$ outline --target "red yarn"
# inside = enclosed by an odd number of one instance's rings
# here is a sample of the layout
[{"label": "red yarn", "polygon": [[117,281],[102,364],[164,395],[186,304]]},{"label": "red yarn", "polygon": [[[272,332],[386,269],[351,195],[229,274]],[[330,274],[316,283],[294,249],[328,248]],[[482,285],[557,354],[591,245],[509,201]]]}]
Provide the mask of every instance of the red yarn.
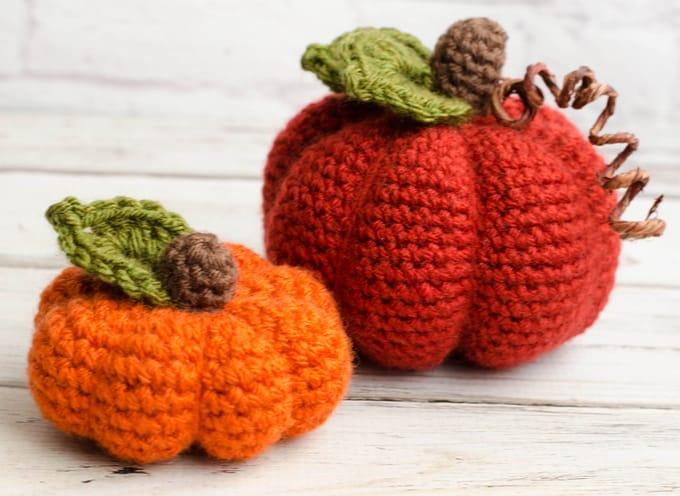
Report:
[{"label": "red yarn", "polygon": [[[543,106],[527,130],[517,131],[504,127],[490,117],[481,117],[464,126],[427,126],[403,120],[370,104],[351,102],[340,96],[330,96],[304,109],[276,139],[265,170],[264,206],[267,255],[275,262],[306,266],[319,272],[336,296],[357,349],[384,366],[420,370],[437,365],[454,349],[470,362],[489,367],[506,367],[531,359],[585,330],[597,317],[612,287],[621,242],[607,222],[616,197],[601,188],[595,175],[605,167],[602,159],[563,114]],[[509,103],[518,112],[519,102]]]}]

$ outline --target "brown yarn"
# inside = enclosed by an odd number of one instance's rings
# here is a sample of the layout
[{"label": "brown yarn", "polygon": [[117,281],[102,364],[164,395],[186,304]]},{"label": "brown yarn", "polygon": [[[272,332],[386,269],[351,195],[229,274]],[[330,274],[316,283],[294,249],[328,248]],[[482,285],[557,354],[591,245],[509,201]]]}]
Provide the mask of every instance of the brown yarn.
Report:
[{"label": "brown yarn", "polygon": [[168,244],[159,268],[160,275],[171,298],[178,307],[197,310],[218,310],[234,296],[238,274],[231,252],[220,243],[214,234],[194,232],[177,236]]},{"label": "brown yarn", "polygon": [[[543,94],[533,81],[538,78],[542,79],[559,107],[580,109],[602,97],[606,97],[606,104],[589,131],[589,140],[593,145],[622,144],[626,145],[606,167],[600,178],[601,187],[610,190],[627,188],[610,215],[610,224],[622,239],[634,240],[660,236],[664,233],[666,224],[663,220],[653,217],[664,196],[656,198],[645,219],[640,221],[621,220],[622,215],[630,203],[643,189],[649,181],[649,174],[639,168],[618,174],[618,170],[630,155],[638,149],[639,142],[636,136],[628,132],[602,133],[603,128],[615,110],[618,93],[608,84],[598,82],[592,70],[585,65],[565,75],[561,88],[554,76],[543,63],[536,63],[528,66],[524,77],[500,81],[494,89],[491,100],[491,111],[500,123],[509,127],[520,130],[529,125],[544,102]],[[509,116],[502,103],[512,94],[516,94],[524,104],[524,112],[518,117]]]},{"label": "brown yarn", "polygon": [[487,113],[489,106],[489,99],[495,85],[501,77],[501,72],[505,59],[505,44],[508,36],[499,24],[487,18],[471,18],[454,23],[439,39],[432,56],[431,64],[437,89],[443,93],[466,100],[479,113]]}]

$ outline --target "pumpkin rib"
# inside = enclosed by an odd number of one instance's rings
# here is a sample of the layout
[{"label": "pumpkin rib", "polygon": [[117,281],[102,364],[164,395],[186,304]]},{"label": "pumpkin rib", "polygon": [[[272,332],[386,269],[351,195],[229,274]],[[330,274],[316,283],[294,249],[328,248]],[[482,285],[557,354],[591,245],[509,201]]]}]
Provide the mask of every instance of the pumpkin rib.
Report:
[{"label": "pumpkin rib", "polygon": [[[478,117],[460,127],[416,125],[375,110],[371,116],[346,123],[331,137],[325,136],[300,151],[277,148],[277,160],[287,163],[287,177],[278,186],[278,196],[265,217],[265,243],[268,256],[277,263],[289,263],[317,270],[334,291],[349,332],[360,352],[383,365],[406,369],[434,367],[455,347],[469,361],[492,367],[518,364],[552,348],[591,325],[610,291],[620,243],[609,227],[607,215],[615,196],[603,191],[594,177],[604,163],[577,129],[558,111],[542,107],[533,123],[522,132],[507,129],[490,117]],[[433,346],[437,339],[435,329],[453,316],[443,310],[449,300],[458,303],[459,318],[468,322],[459,343],[452,342],[449,349]],[[523,311],[524,325],[514,324],[494,339],[502,345],[475,352],[490,338],[475,337],[477,327],[492,319],[507,320],[504,305],[518,318]],[[340,140],[361,147],[363,155],[377,157],[370,165],[384,164],[376,176],[393,173],[393,182],[370,178],[352,156],[345,158]],[[442,250],[452,246],[470,250],[466,259],[475,266],[474,272],[465,273],[463,258],[450,270],[444,269]],[[464,201],[468,210],[451,207],[461,200],[449,187],[450,178],[462,176],[475,185]],[[462,229],[467,218],[472,219],[472,232],[464,239],[436,244],[453,230]],[[343,262],[334,261],[333,252],[324,247],[350,241]],[[314,129],[282,130],[279,143],[296,139],[288,133],[314,134]],[[511,98],[506,103],[508,114],[519,113],[522,103]],[[428,174],[419,174],[412,164],[432,160]],[[468,297],[451,298],[454,284],[463,284]],[[544,345],[530,353],[537,325]],[[349,177],[361,177],[362,185],[347,188],[343,182]],[[367,191],[375,206],[359,200],[360,191]],[[316,210],[324,212],[324,223],[312,219]],[[289,195],[291,184],[305,196]],[[412,167],[401,167],[401,159],[411,160]],[[344,232],[362,232],[362,238]],[[376,254],[364,260],[362,253]],[[466,298],[475,304],[466,308]],[[477,301],[490,300],[480,307]]]},{"label": "pumpkin rib", "polygon": [[[563,283],[557,274],[550,276],[550,270],[545,267],[536,268],[529,262],[509,270],[526,283],[530,274],[537,278],[535,293],[540,294],[559,284],[564,284],[563,294],[572,294],[574,298],[549,299],[537,308],[528,309],[518,288],[498,278],[506,266],[503,262],[495,266],[482,257],[479,264],[485,274],[477,284],[486,290],[486,294],[475,297],[476,307],[473,313],[483,319],[473,319],[462,337],[460,353],[469,361],[487,367],[505,367],[529,360],[561,344],[571,337],[585,330],[587,322],[593,320],[586,317],[589,298],[601,300],[596,291],[587,290],[594,287],[594,274],[598,274],[598,261],[597,248],[602,242],[591,243],[586,240],[593,237],[590,233],[597,230],[597,216],[589,215],[587,203],[572,202],[559,207],[573,210],[572,222],[543,223],[531,221],[531,210],[517,219],[523,222],[518,231],[518,236],[525,236],[532,225],[546,235],[552,225],[558,225],[563,234],[570,225],[575,229],[570,238],[553,245],[556,250],[551,259],[566,255],[557,271],[565,276]],[[486,155],[478,163],[477,170],[482,172],[482,186],[491,173],[501,185],[507,176],[492,168],[505,167],[503,158],[511,155],[502,145],[512,139],[512,165],[539,175],[542,167],[547,168],[549,174],[562,174],[564,183],[553,183],[558,192],[536,190],[538,204],[542,201],[552,206],[555,198],[589,193],[579,189],[588,183],[588,173],[580,169],[566,166],[559,155],[554,154],[551,140],[541,140],[531,133],[522,133],[499,127],[496,122],[489,120],[462,129],[472,150],[484,150]],[[516,303],[521,314],[520,320],[510,323],[490,310],[498,296],[497,291],[503,291],[507,299]],[[562,310],[546,318],[543,325],[537,326],[547,305],[554,305],[561,303]],[[606,192],[599,189],[591,191],[598,196],[597,210],[607,209]],[[556,112],[544,107],[531,127],[542,129],[541,122],[545,115]],[[480,226],[482,234],[490,224],[490,212],[485,208]],[[578,165],[587,167],[600,162],[594,153]],[[578,136],[578,132],[564,120],[562,133]],[[596,276],[612,279],[616,263],[608,263],[609,272]],[[486,248],[486,253],[503,254],[503,247]],[[507,253],[521,253],[516,246],[508,246]],[[503,203],[503,220],[511,213]],[[491,239],[504,240],[492,230]],[[482,204],[493,207],[494,203],[486,202],[481,194]],[[604,222],[609,237],[616,237]],[[577,247],[580,251],[569,254],[569,249]],[[581,146],[589,146],[581,137]],[[516,237],[508,241],[516,244]]]},{"label": "pumpkin rib", "polygon": [[[340,245],[335,260],[331,260],[331,265],[337,270],[348,266],[352,266],[354,262],[353,258],[357,250],[356,244],[353,238],[357,235],[356,230],[359,224],[357,220],[361,215],[373,189],[377,189],[380,185],[375,183],[380,179],[382,170],[385,166],[385,162],[366,155],[367,168],[365,172],[363,183],[354,190],[354,194],[348,206],[349,216],[345,236],[340,241]],[[389,142],[389,135],[377,135],[373,134],[374,141],[368,143],[376,147],[385,146],[385,142]],[[362,136],[362,143],[366,143],[366,138],[360,129],[356,134]],[[338,287],[335,283],[331,288],[334,293],[338,291]]]},{"label": "pumpkin rib", "polygon": [[[372,149],[366,146],[366,140],[372,136],[378,146],[381,140],[370,122],[361,122],[357,132],[343,128],[326,136],[321,137],[300,153],[299,157],[288,165],[289,174],[280,182],[275,201],[264,221],[271,226],[285,226],[285,229],[266,229],[265,246],[277,246],[277,251],[268,251],[267,255],[275,263],[282,261],[294,266],[305,266],[312,264],[326,282],[330,281],[348,236],[346,224],[334,222],[332,217],[317,215],[319,204],[313,200],[318,192],[334,188],[340,181],[344,194],[337,198],[337,207],[350,216],[354,209],[353,201],[363,178],[374,159]],[[345,174],[338,174],[338,163],[331,160],[333,156],[342,156],[348,166]],[[320,178],[312,184],[296,178],[304,176],[309,168]],[[302,206],[310,213],[303,223],[295,216],[297,209]],[[302,247],[287,243],[287,239],[304,239],[310,237]],[[328,161],[318,160],[319,154],[330,157]],[[321,238],[317,234],[325,230],[327,234]],[[329,154],[323,150],[333,150]]]},{"label": "pumpkin rib", "polygon": [[[86,438],[91,436],[91,430],[88,416],[89,408],[89,397],[76,389],[74,389],[70,396],[62,393],[62,388],[58,387],[54,378],[47,374],[38,364],[37,355],[33,355],[29,362],[29,373],[31,377],[29,386],[43,415],[53,421],[62,431],[79,437]],[[82,418],[84,410],[86,418]],[[39,380],[35,378],[41,376]]]},{"label": "pumpkin rib", "polygon": [[[282,315],[285,321],[274,335],[274,340],[283,356],[287,358],[292,381],[293,401],[292,417],[294,421],[284,434],[285,437],[297,436],[315,428],[326,420],[332,411],[332,406],[343,397],[348,386],[348,381],[342,379],[351,375],[351,364],[342,358],[351,353],[351,347],[346,335],[331,331],[342,326],[334,299],[314,276],[289,267],[281,267],[276,276],[280,285],[287,278],[285,294],[294,294],[307,303]],[[271,311],[276,308],[270,304],[266,306]],[[301,335],[305,338],[301,341]]]},{"label": "pumpkin rib", "polygon": [[[339,277],[335,284],[335,292],[348,321],[351,335],[360,349],[373,360],[388,366],[411,369],[430,367],[442,362],[456,344],[461,327],[461,317],[469,303],[470,273],[474,252],[469,249],[471,239],[465,232],[470,226],[474,201],[469,196],[471,184],[453,168],[465,154],[463,142],[458,139],[454,129],[444,126],[429,128],[402,125],[396,127],[400,132],[393,138],[386,132],[385,145],[390,151],[375,164],[375,178],[367,177],[365,187],[368,195],[356,208],[358,219],[349,223],[359,230],[347,238],[354,244],[346,251],[361,259],[355,266],[340,263],[336,266]],[[439,205],[450,207],[445,215],[460,216],[460,225],[444,233],[437,245],[422,249],[421,253],[436,253],[440,261],[436,271],[426,267],[398,270],[398,252],[392,247],[403,241],[395,239],[395,229],[389,227],[389,221],[409,204],[401,202],[387,206],[386,199],[393,199],[388,188],[398,188],[403,181],[431,180],[432,187],[437,188]],[[417,242],[419,234],[412,227],[422,221],[427,222],[438,214],[430,211],[427,217],[411,214],[398,221],[399,231],[410,241]],[[418,295],[413,301],[401,306],[393,300],[389,306],[381,303],[387,294],[398,298],[411,294]],[[394,312],[415,312],[424,316],[396,321],[385,315]],[[446,294],[430,285],[433,279],[449,285],[450,291]],[[437,143],[441,136],[447,136],[453,141],[448,149],[437,148]],[[428,293],[442,301],[433,308]],[[413,191],[410,196],[432,196],[426,193]],[[431,150],[425,155],[422,150]]]},{"label": "pumpkin rib", "polygon": [[[329,137],[342,130],[345,122],[350,122],[380,108],[363,102],[354,102],[337,95],[328,95],[324,99],[310,104],[298,116],[290,121],[276,139],[268,155],[266,168],[264,173],[266,180],[263,185],[263,196],[265,200],[263,206],[263,213],[265,217],[276,200],[277,193],[281,184],[289,174],[290,165],[298,159],[300,153],[322,139]],[[290,160],[291,156],[296,156],[295,160]]]},{"label": "pumpkin rib", "polygon": [[234,299],[232,303],[227,322],[223,322],[224,328],[212,328],[207,331],[206,366],[202,381],[203,395],[201,399],[202,421],[197,441],[210,455],[223,459],[239,460],[252,457],[280,439],[291,420],[290,378],[286,371],[285,359],[275,349],[268,335],[261,335],[249,307],[241,308],[244,301]]},{"label": "pumpkin rib", "polygon": [[82,437],[90,437],[92,429],[90,420],[91,404],[91,372],[83,367],[70,367],[67,361],[58,357],[54,342],[69,341],[62,336],[67,328],[63,313],[52,309],[59,303],[68,302],[64,294],[78,286],[77,280],[81,278],[82,271],[76,268],[64,270],[42,293],[39,310],[35,318],[35,330],[29,355],[29,385],[44,416],[51,419],[65,432]]},{"label": "pumpkin rib", "polygon": [[279,266],[276,271],[268,271],[262,274],[257,296],[241,300],[241,304],[247,306],[241,311],[252,319],[272,320],[279,323],[271,328],[269,338],[288,364],[288,374],[291,379],[291,393],[293,398],[291,416],[293,421],[283,434],[284,437],[297,436],[320,425],[332,411],[332,407],[344,394],[348,385],[347,377],[351,374],[351,365],[345,358],[352,351],[347,336],[334,330],[341,327],[335,301],[322,283],[310,273],[286,266]]},{"label": "pumpkin rib", "polygon": [[[128,298],[79,269],[66,268],[42,293],[29,360],[29,385],[43,414],[65,432],[92,439],[118,458],[143,463],[169,459],[195,443],[216,458],[235,460],[252,457],[283,437],[316,427],[324,420],[344,394],[351,372],[350,350],[331,296],[311,275],[299,269],[273,266],[241,245],[225,245],[232,251],[241,274],[236,296],[217,312],[190,312],[169,307],[154,308]],[[298,380],[289,362],[292,352],[319,356],[314,368],[333,394],[308,394],[300,400],[293,382]],[[279,346],[275,339],[284,330],[294,336],[289,348]],[[266,317],[267,307],[280,313],[280,323]],[[292,325],[301,318],[309,323],[302,334]],[[295,408],[300,410],[298,417],[307,424],[296,425]]]}]

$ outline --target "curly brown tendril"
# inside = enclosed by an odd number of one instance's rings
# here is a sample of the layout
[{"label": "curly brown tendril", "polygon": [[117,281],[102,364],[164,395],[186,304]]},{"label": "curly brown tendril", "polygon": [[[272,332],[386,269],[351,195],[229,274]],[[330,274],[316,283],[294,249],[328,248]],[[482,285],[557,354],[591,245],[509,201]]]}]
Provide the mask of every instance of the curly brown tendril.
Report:
[{"label": "curly brown tendril", "polygon": [[[633,221],[621,220],[621,216],[632,200],[643,190],[650,178],[648,173],[638,168],[619,174],[615,173],[631,154],[638,149],[639,140],[633,133],[621,132],[610,134],[600,134],[608,119],[614,114],[618,94],[611,86],[597,81],[592,70],[584,66],[566,75],[561,88],[557,83],[555,77],[542,62],[528,66],[524,78],[518,79],[505,79],[498,82],[491,95],[491,111],[500,123],[514,129],[522,129],[529,125],[544,102],[543,92],[534,83],[535,77],[540,77],[554,98],[559,107],[579,109],[603,96],[607,97],[606,105],[589,131],[589,140],[591,144],[599,146],[610,144],[626,144],[625,148],[609,163],[599,177],[602,187],[608,190],[627,188],[610,215],[609,222],[614,231],[618,233],[622,239],[641,239],[663,235],[666,224],[662,219],[652,218],[664,196],[656,198],[645,219],[641,221]],[[509,115],[503,105],[505,99],[515,93],[522,101],[524,108],[523,112],[517,119]]]}]

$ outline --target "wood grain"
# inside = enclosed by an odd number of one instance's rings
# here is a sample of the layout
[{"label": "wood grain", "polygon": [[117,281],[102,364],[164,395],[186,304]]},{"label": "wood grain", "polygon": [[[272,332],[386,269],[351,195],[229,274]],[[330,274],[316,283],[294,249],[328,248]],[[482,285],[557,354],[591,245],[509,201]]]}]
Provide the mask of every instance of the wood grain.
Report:
[{"label": "wood grain", "polygon": [[552,494],[579,495],[606,487],[607,494],[629,494],[672,493],[678,490],[680,435],[676,418],[666,410],[551,407],[539,406],[414,403],[346,400],[324,427],[304,437],[281,443],[260,457],[246,463],[228,464],[209,460],[197,452],[181,456],[172,462],[137,468],[114,462],[90,444],[67,437],[42,421],[26,390],[0,388],[0,435],[5,442],[0,446],[0,462],[5,472],[4,487],[21,487],[26,494],[119,494],[133,491],[137,494],[222,494],[225,490],[238,494],[385,494],[462,494],[537,495]]},{"label": "wood grain", "polygon": [[0,31],[3,41],[0,45],[0,78],[5,77],[5,78],[20,74],[22,69],[22,52],[26,41],[24,36],[25,4],[22,0],[4,0],[2,7],[3,14],[0,18]]},{"label": "wood grain", "polygon": [[230,126],[218,119],[183,118],[163,119],[69,115],[56,115],[31,112],[5,112],[0,117],[3,127],[0,133],[0,172],[22,171],[93,174],[170,176],[181,177],[193,176],[231,178],[259,178],[275,131],[256,127]]},{"label": "wood grain", "polygon": [[[0,116],[3,126],[0,132],[0,173],[23,171],[75,174],[146,175],[165,177],[248,178],[259,179],[270,147],[278,131],[282,129],[291,111],[283,120],[267,125],[234,125],[217,118],[177,117],[160,119],[153,118],[50,114],[31,112],[4,112]],[[654,176],[647,190],[649,194],[664,194],[680,198],[680,184],[676,181],[680,149],[675,136],[655,135],[642,137],[641,149],[632,156],[626,167],[643,166]],[[585,132],[597,116],[588,108],[588,115],[582,118],[581,128]],[[615,145],[597,150],[610,160],[618,150]],[[624,129],[613,119],[612,126],[607,126],[606,131]],[[582,116],[578,111],[566,110],[570,117]],[[626,131],[645,131],[639,126],[633,125]]]},{"label": "wood grain", "polygon": [[[457,403],[498,403],[584,406],[637,406],[643,408],[671,408],[680,410],[680,366],[680,292],[676,289],[655,289],[621,286],[613,293],[610,304],[592,328],[560,349],[534,362],[511,370],[491,371],[475,368],[453,361],[433,370],[416,374],[385,371],[360,361],[348,397],[354,399],[383,399],[393,401],[431,401]],[[0,278],[8,289],[0,289],[0,314],[6,316],[0,331],[0,386],[26,387],[25,363],[32,333],[32,317],[35,311],[38,294],[61,269],[0,268]],[[629,305],[634,300],[639,305]]]},{"label": "wood grain", "polygon": [[[508,444],[489,441],[468,457],[454,462],[462,472],[441,468],[431,474],[439,483],[432,490],[456,486],[476,493],[486,480],[487,492],[515,491],[519,494],[558,486],[563,493],[582,494],[591,488],[616,487],[622,491],[643,492],[656,470],[652,465],[661,463],[659,481],[670,480],[666,451],[648,448],[653,441],[638,437],[639,416],[653,411],[671,426],[680,424],[679,326],[680,296],[676,271],[665,262],[676,255],[680,239],[672,222],[664,240],[625,244],[618,284],[610,305],[592,329],[563,348],[531,364],[508,371],[490,372],[452,363],[422,374],[394,374],[360,364],[348,395],[349,403],[345,430],[336,430],[332,421],[318,448],[307,450],[285,445],[253,463],[224,470],[243,472],[241,482],[227,483],[248,486],[254,495],[269,492],[272,474],[284,469],[283,485],[296,495],[317,490],[321,480],[338,481],[334,493],[350,494],[364,483],[388,494],[429,487],[427,479],[398,467],[419,463],[410,457],[413,452],[427,461],[428,447],[441,445],[446,450],[454,450],[459,438],[456,428],[435,435],[428,430],[432,425],[444,425],[474,406],[485,422],[494,424],[501,438],[514,428],[538,444],[537,434],[515,420],[528,409],[536,422],[551,425],[559,415],[573,419],[574,425],[602,410],[617,410],[618,424],[630,426],[626,431],[600,433],[601,439],[630,443],[647,453],[646,480],[620,478],[624,467],[637,467],[633,458],[605,466],[600,452],[596,461],[604,468],[583,475],[581,440],[563,437],[561,443],[567,476],[554,465],[544,467],[545,460],[527,460]],[[25,357],[30,341],[32,316],[39,292],[66,262],[57,250],[53,232],[42,216],[46,205],[74,192],[86,200],[122,194],[159,199],[169,208],[183,213],[194,227],[216,232],[220,237],[246,243],[262,252],[260,217],[260,180],[248,178],[238,179],[173,174],[169,176],[77,172],[59,173],[7,170],[1,173],[5,210],[0,216],[0,228],[5,234],[0,250],[0,311],[5,316],[0,326],[0,385],[10,386],[12,394],[25,395]],[[70,453],[62,437],[45,425],[36,443],[56,465],[27,469],[25,465],[10,465],[9,474],[22,490],[33,491],[37,474],[42,474],[45,486],[69,493],[102,479],[102,491],[115,491],[110,460],[93,448]],[[368,442],[378,451],[389,451],[393,461],[383,476],[346,483],[347,455],[365,447]],[[187,481],[202,480],[197,484],[207,492],[224,484],[218,469],[207,480],[202,468],[206,462],[197,455],[176,462]],[[137,490],[186,487],[163,470],[150,475],[151,481],[130,476],[125,481]],[[293,477],[297,469],[288,465],[291,450],[301,466],[319,466],[319,475],[308,486]],[[670,197],[663,207],[664,216],[677,216],[680,201]],[[394,429],[410,429],[398,446],[386,447]],[[74,473],[64,471],[63,462],[78,459]],[[408,405],[424,405],[425,410],[436,409],[430,418]],[[342,455],[338,458],[319,454],[330,446]],[[473,480],[465,476],[475,468],[486,475]],[[516,409],[509,418],[501,414],[500,407]],[[557,486],[534,484],[536,478],[544,478]],[[607,443],[583,436],[583,443]],[[378,421],[396,415],[395,424]],[[527,463],[540,467],[525,474]],[[349,421],[370,426],[361,431]],[[509,460],[512,452],[521,457],[521,462]],[[5,443],[14,453],[16,440]],[[116,134],[110,133],[110,142],[117,142]],[[378,400],[381,410],[371,410]],[[21,480],[21,473],[34,474]],[[465,420],[472,425],[472,413]],[[45,150],[34,153],[47,157]]]},{"label": "wood grain", "polygon": [[[260,180],[218,178],[107,176],[78,174],[54,175],[38,173],[8,172],[0,175],[5,193],[6,215],[0,215],[0,229],[4,234],[6,242],[0,253],[0,265],[18,264],[22,266],[56,267],[63,266],[64,258],[60,253],[51,228],[44,218],[44,210],[52,203],[74,194],[86,201],[122,195],[158,200],[172,211],[180,212],[195,229],[213,232],[221,238],[246,244],[259,252],[263,253],[263,235],[261,229]],[[673,260],[680,251],[679,226],[671,222],[663,242],[646,241],[625,244],[617,280],[622,283],[644,285],[652,281],[656,284],[668,286],[678,285],[677,273],[668,270],[668,261]],[[644,217],[652,199],[640,196],[626,211],[626,217],[633,219]],[[680,218],[680,200],[670,196],[660,208],[660,214],[669,219]]]},{"label": "wood grain", "polygon": [[[342,32],[360,25],[394,26],[417,35],[430,47],[451,22],[467,16],[490,16],[502,23],[510,34],[506,75],[522,75],[527,64],[543,60],[560,75],[585,63],[594,67],[600,79],[613,85],[624,95],[633,95],[620,101],[617,120],[625,130],[635,128],[646,143],[651,137],[664,135],[670,143],[678,130],[678,86],[680,75],[673,65],[678,56],[677,23],[680,15],[675,1],[625,1],[574,2],[570,0],[543,2],[531,0],[461,2],[398,0],[362,2],[339,0],[331,3],[297,0],[283,3],[256,1],[210,1],[172,0],[159,10],[132,0],[75,0],[65,3],[43,0],[26,1],[26,10],[18,0],[10,0],[14,5],[5,18],[21,19],[7,36],[13,59],[11,76],[0,80],[0,109],[4,109],[134,116],[218,117],[235,125],[279,125],[300,106],[325,92],[313,75],[301,72],[298,61],[307,43],[329,41]],[[584,125],[594,120],[583,115]]]},{"label": "wood grain", "polygon": [[10,265],[62,267],[65,260],[59,250],[51,227],[44,218],[44,212],[49,205],[69,195],[76,195],[84,201],[88,201],[122,195],[143,199],[153,199],[162,203],[170,210],[179,212],[194,229],[213,232],[223,239],[246,244],[262,253],[262,237],[260,211],[260,182],[253,180],[216,180],[201,178],[168,178],[84,175],[58,175],[9,173],[2,176],[7,208],[4,215],[0,215],[0,230],[6,230],[5,243],[0,252],[0,264]]},{"label": "wood grain", "polygon": [[[680,71],[679,4],[674,0],[535,1],[343,0],[328,3],[306,0],[278,2],[228,0],[143,2],[135,0],[5,0],[0,20],[0,314],[0,495],[37,494],[292,494],[496,494],[501,495],[680,494],[680,271],[677,262],[680,251],[680,141]],[[616,114],[606,131],[635,131],[642,147],[628,163],[648,169],[654,179],[626,214],[640,219],[655,194],[667,193],[659,215],[670,222],[663,239],[625,244],[611,301],[591,330],[535,362],[509,370],[489,371],[472,368],[453,360],[433,370],[412,375],[381,370],[359,360],[348,396],[328,423],[314,433],[278,445],[255,460],[239,464],[219,463],[194,451],[168,463],[139,467],[117,463],[93,445],[67,437],[42,420],[28,392],[25,369],[34,313],[41,289],[67,264],[42,213],[49,204],[71,194],[89,200],[122,194],[155,199],[185,216],[191,225],[263,252],[260,205],[261,170],[272,139],[290,116],[327,91],[315,78],[299,69],[299,56],[309,42],[325,42],[356,25],[391,25],[417,35],[430,47],[452,20],[482,14],[499,20],[510,34],[506,75],[521,75],[528,63],[543,60],[559,75],[586,63],[621,93]],[[601,107],[567,112],[585,134]]]}]

